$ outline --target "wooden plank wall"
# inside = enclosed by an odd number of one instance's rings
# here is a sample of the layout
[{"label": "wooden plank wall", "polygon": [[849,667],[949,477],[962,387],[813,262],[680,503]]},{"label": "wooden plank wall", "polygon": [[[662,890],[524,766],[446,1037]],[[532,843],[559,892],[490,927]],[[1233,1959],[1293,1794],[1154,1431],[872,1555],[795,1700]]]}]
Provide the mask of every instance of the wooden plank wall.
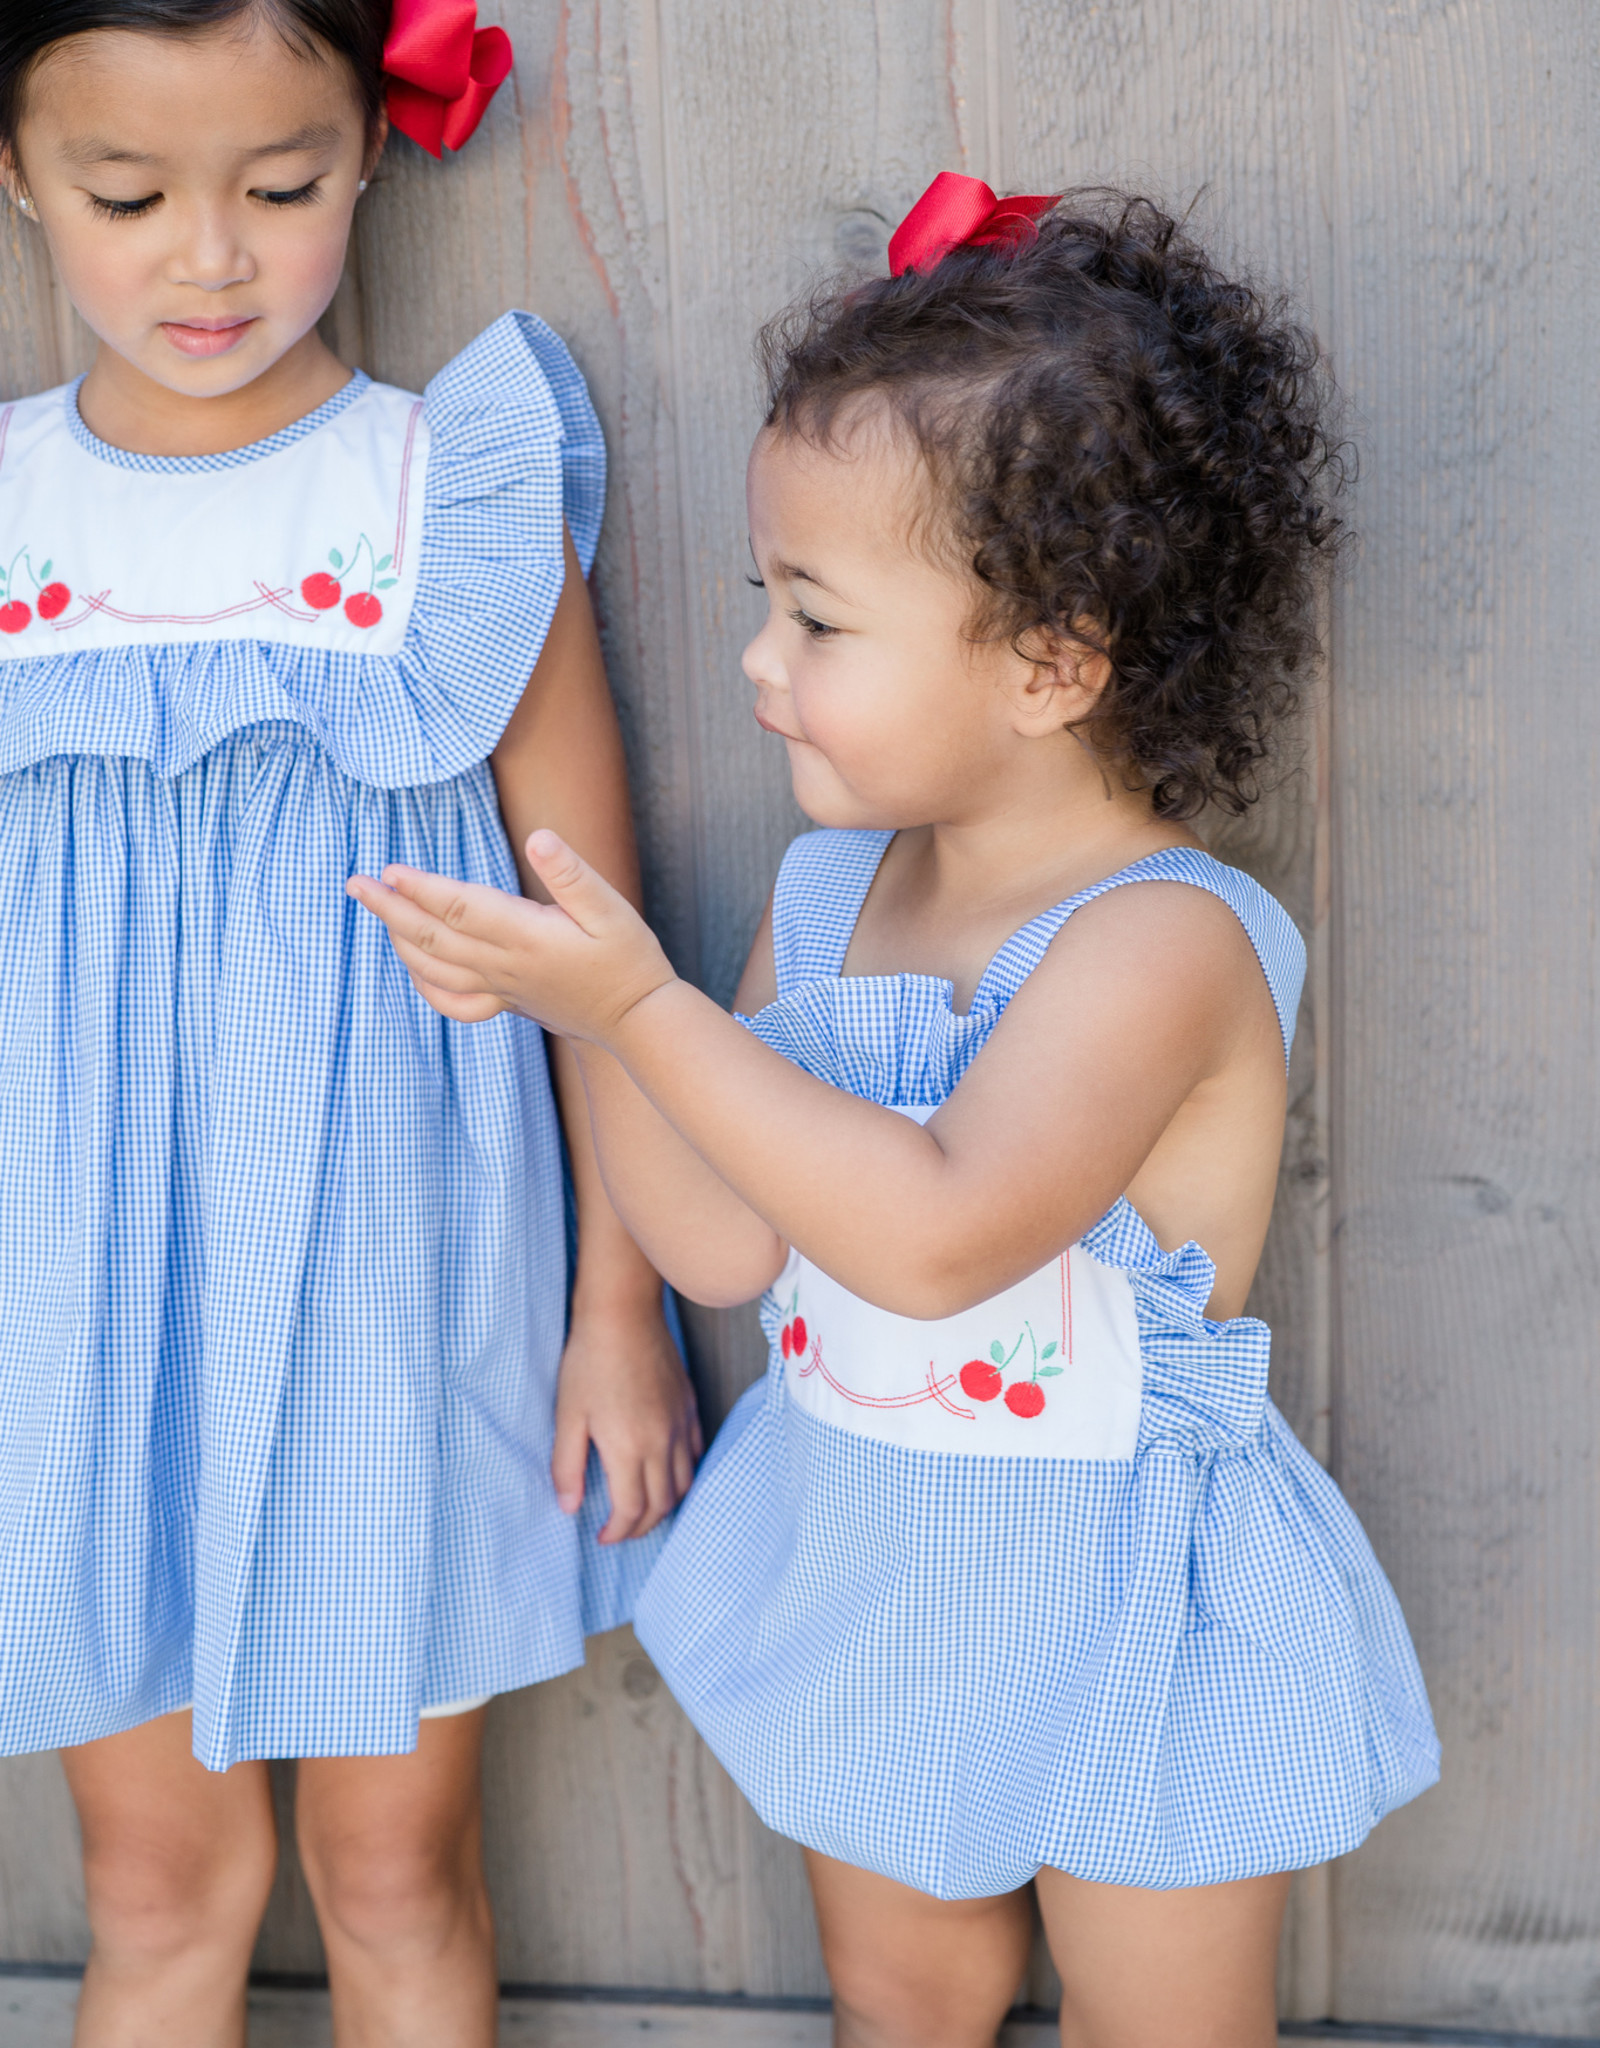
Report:
[{"label": "wooden plank wall", "polygon": [[[610,443],[614,484],[595,585],[628,740],[654,912],[681,966],[725,997],[795,816],[780,753],[753,728],[736,656],[759,611],[744,583],[743,457],[757,413],[748,342],[759,320],[839,261],[878,261],[890,226],[937,167],[965,168],[1021,190],[1111,178],[1189,202],[1223,248],[1294,287],[1333,347],[1364,453],[1363,554],[1335,602],[1331,680],[1282,790],[1215,842],[1285,898],[1313,946],[1278,1215],[1254,1306],[1275,1323],[1277,1397],[1355,1498],[1416,1624],[1449,1751],[1446,1782],[1339,1868],[1301,1881],[1284,1949],[1282,2004],[1292,2015],[1600,2032],[1600,1889],[1588,1845],[1597,1771],[1593,1375],[1595,1276],[1595,667],[1581,607],[1596,578],[1598,435],[1579,382],[1594,324],[1596,13],[1579,0],[772,0],[505,0],[518,71],[471,148],[442,167],[397,143],[369,199],[330,331],[375,374],[415,387],[505,306],[531,305],[567,336],[590,379]],[[490,1854],[508,1979],[804,1995],[823,1986],[797,1855],[755,1822],[624,1631],[597,1643],[586,1671],[495,1706],[489,1768]],[[84,1952],[71,1818],[51,1759],[0,1764],[0,1956],[66,1961]],[[9,214],[0,241],[0,378],[8,392],[36,389],[79,366],[86,337],[54,291],[34,238]],[[713,1422],[761,1366],[752,1317],[694,1317],[697,1374]],[[316,1968],[316,1935],[291,1857],[260,1946],[265,1967]]]}]

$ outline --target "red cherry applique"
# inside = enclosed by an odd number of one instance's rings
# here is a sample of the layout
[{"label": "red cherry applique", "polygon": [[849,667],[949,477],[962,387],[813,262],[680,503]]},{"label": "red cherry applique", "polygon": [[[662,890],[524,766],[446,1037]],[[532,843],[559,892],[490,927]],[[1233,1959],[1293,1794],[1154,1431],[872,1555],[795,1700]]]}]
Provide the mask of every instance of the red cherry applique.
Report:
[{"label": "red cherry applique", "polygon": [[992,1363],[975,1358],[962,1366],[959,1375],[959,1382],[964,1393],[974,1401],[986,1402],[995,1399],[1001,1391],[1002,1382],[999,1370]]},{"label": "red cherry applique", "polygon": [[46,621],[55,619],[64,611],[70,601],[71,593],[68,585],[59,581],[53,581],[44,585],[38,592],[37,605],[39,616]]},{"label": "red cherry applique", "polygon": [[31,608],[20,600],[12,600],[0,606],[0,632],[14,635],[23,631],[31,621],[32,615]]},{"label": "red cherry applique", "polygon": [[792,1338],[793,1350],[796,1355],[803,1355],[806,1347],[807,1335],[807,1327],[803,1317],[796,1314],[792,1327]]},{"label": "red cherry applique", "polygon": [[330,610],[339,603],[342,592],[340,581],[326,572],[316,572],[303,579],[300,587],[302,599],[315,610]]},{"label": "red cherry applique", "polygon": [[780,1344],[783,1357],[787,1359],[791,1356],[793,1349],[793,1333],[791,1324],[785,1323],[781,1331]]},{"label": "red cherry applique", "polygon": [[1045,1407],[1045,1392],[1035,1381],[1020,1381],[1005,1389],[1005,1404],[1012,1413],[1023,1419],[1030,1419],[1039,1415]]},{"label": "red cherry applique", "polygon": [[358,592],[345,599],[344,610],[347,618],[359,628],[371,628],[380,621],[383,611],[381,601],[374,595],[368,592]]}]

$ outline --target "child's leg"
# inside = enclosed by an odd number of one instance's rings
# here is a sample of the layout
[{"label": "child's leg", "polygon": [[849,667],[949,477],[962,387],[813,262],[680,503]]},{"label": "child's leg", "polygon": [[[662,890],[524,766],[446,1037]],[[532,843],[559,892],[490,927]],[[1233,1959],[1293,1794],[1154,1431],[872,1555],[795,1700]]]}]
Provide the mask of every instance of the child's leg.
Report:
[{"label": "child's leg", "polygon": [[1056,1871],[1040,1870],[1036,1883],[1050,1948],[1063,1983],[1061,2039],[1064,2048],[1276,2048],[1275,1969],[1289,1876],[1281,1874],[1217,1885],[1164,1891],[1086,1882]]},{"label": "child's leg", "polygon": [[73,2037],[77,2048],[137,2048],[158,2040],[166,2048],[222,2048],[245,2041],[245,1989],[249,1959],[275,1870],[277,1844],[266,1766],[242,1762],[224,1775],[207,1772],[191,1755],[191,1715],[173,1713],[123,1733],[61,1752],[80,1822],[92,1947]]},{"label": "child's leg", "polygon": [[1017,1996],[1036,1925],[1027,1889],[990,1898],[949,1902],[808,1850],[806,1856],[825,1959],[834,1993],[834,2048],[993,2048],[999,2024]]},{"label": "child's leg", "polygon": [[485,1709],[470,1712],[421,1722],[417,1750],[410,1756],[302,1760],[298,1768],[296,1824],[299,1846],[327,1951],[338,2048],[493,2048],[497,2009],[493,1927],[483,1872],[480,1773]]}]

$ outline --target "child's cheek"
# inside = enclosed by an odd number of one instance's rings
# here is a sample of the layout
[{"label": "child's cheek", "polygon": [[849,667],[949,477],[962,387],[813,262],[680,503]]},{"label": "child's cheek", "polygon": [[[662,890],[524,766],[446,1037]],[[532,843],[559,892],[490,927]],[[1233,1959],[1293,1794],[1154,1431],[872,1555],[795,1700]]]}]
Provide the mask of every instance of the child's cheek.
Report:
[{"label": "child's cheek", "polygon": [[308,330],[325,311],[342,278],[348,244],[348,222],[342,222],[325,233],[299,238],[278,253],[274,314],[298,335]]}]

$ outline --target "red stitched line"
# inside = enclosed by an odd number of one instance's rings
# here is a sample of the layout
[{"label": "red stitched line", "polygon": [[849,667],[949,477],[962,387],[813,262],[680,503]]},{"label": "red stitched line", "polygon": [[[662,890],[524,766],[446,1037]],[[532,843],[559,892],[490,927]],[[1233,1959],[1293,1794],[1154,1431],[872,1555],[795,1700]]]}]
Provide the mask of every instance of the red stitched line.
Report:
[{"label": "red stitched line", "polygon": [[52,622],[53,629],[59,632],[81,623],[90,616],[108,593],[104,590],[95,597],[84,597],[83,602],[83,610]]},{"label": "red stitched line", "polygon": [[62,631],[67,625],[80,623],[92,613],[105,614],[121,623],[179,625],[206,625],[274,606],[285,610],[280,601],[287,595],[287,586],[275,593],[258,582],[255,586],[260,594],[257,598],[209,615],[147,615],[124,612],[104,602],[107,593],[85,599],[85,611],[71,619],[56,622],[55,630]]},{"label": "red stitched line", "polygon": [[1062,1281],[1063,1346],[1066,1364],[1071,1365],[1073,1361],[1073,1344],[1070,1257],[1070,1248],[1061,1257]]},{"label": "red stitched line", "polygon": [[294,621],[305,623],[315,623],[318,615],[308,611],[302,611],[283,601],[285,593],[271,591],[257,579],[254,586],[273,607]]},{"label": "red stitched line", "polygon": [[[930,1378],[925,1388],[913,1394],[894,1397],[869,1397],[852,1391],[835,1378],[821,1357],[820,1340],[814,1340],[811,1350],[811,1363],[801,1369],[801,1377],[809,1376],[812,1371],[819,1371],[829,1386],[852,1404],[875,1408],[898,1409],[922,1404],[931,1399],[950,1407],[943,1399],[943,1390],[955,1383],[955,1375],[948,1375],[936,1383]],[[962,1414],[960,1409],[952,1409],[953,1413]]]},{"label": "red stitched line", "polygon": [[943,1389],[954,1383],[955,1375],[948,1375],[937,1383],[934,1378],[934,1365],[930,1359],[927,1375],[927,1385],[933,1397],[943,1409],[960,1419],[976,1420],[975,1411],[959,1407],[947,1398]]},{"label": "red stitched line", "polygon": [[409,472],[411,465],[417,424],[423,410],[422,402],[418,402],[413,406],[409,420],[403,454],[396,536],[392,567],[396,577],[401,573],[406,535],[409,488]]}]

